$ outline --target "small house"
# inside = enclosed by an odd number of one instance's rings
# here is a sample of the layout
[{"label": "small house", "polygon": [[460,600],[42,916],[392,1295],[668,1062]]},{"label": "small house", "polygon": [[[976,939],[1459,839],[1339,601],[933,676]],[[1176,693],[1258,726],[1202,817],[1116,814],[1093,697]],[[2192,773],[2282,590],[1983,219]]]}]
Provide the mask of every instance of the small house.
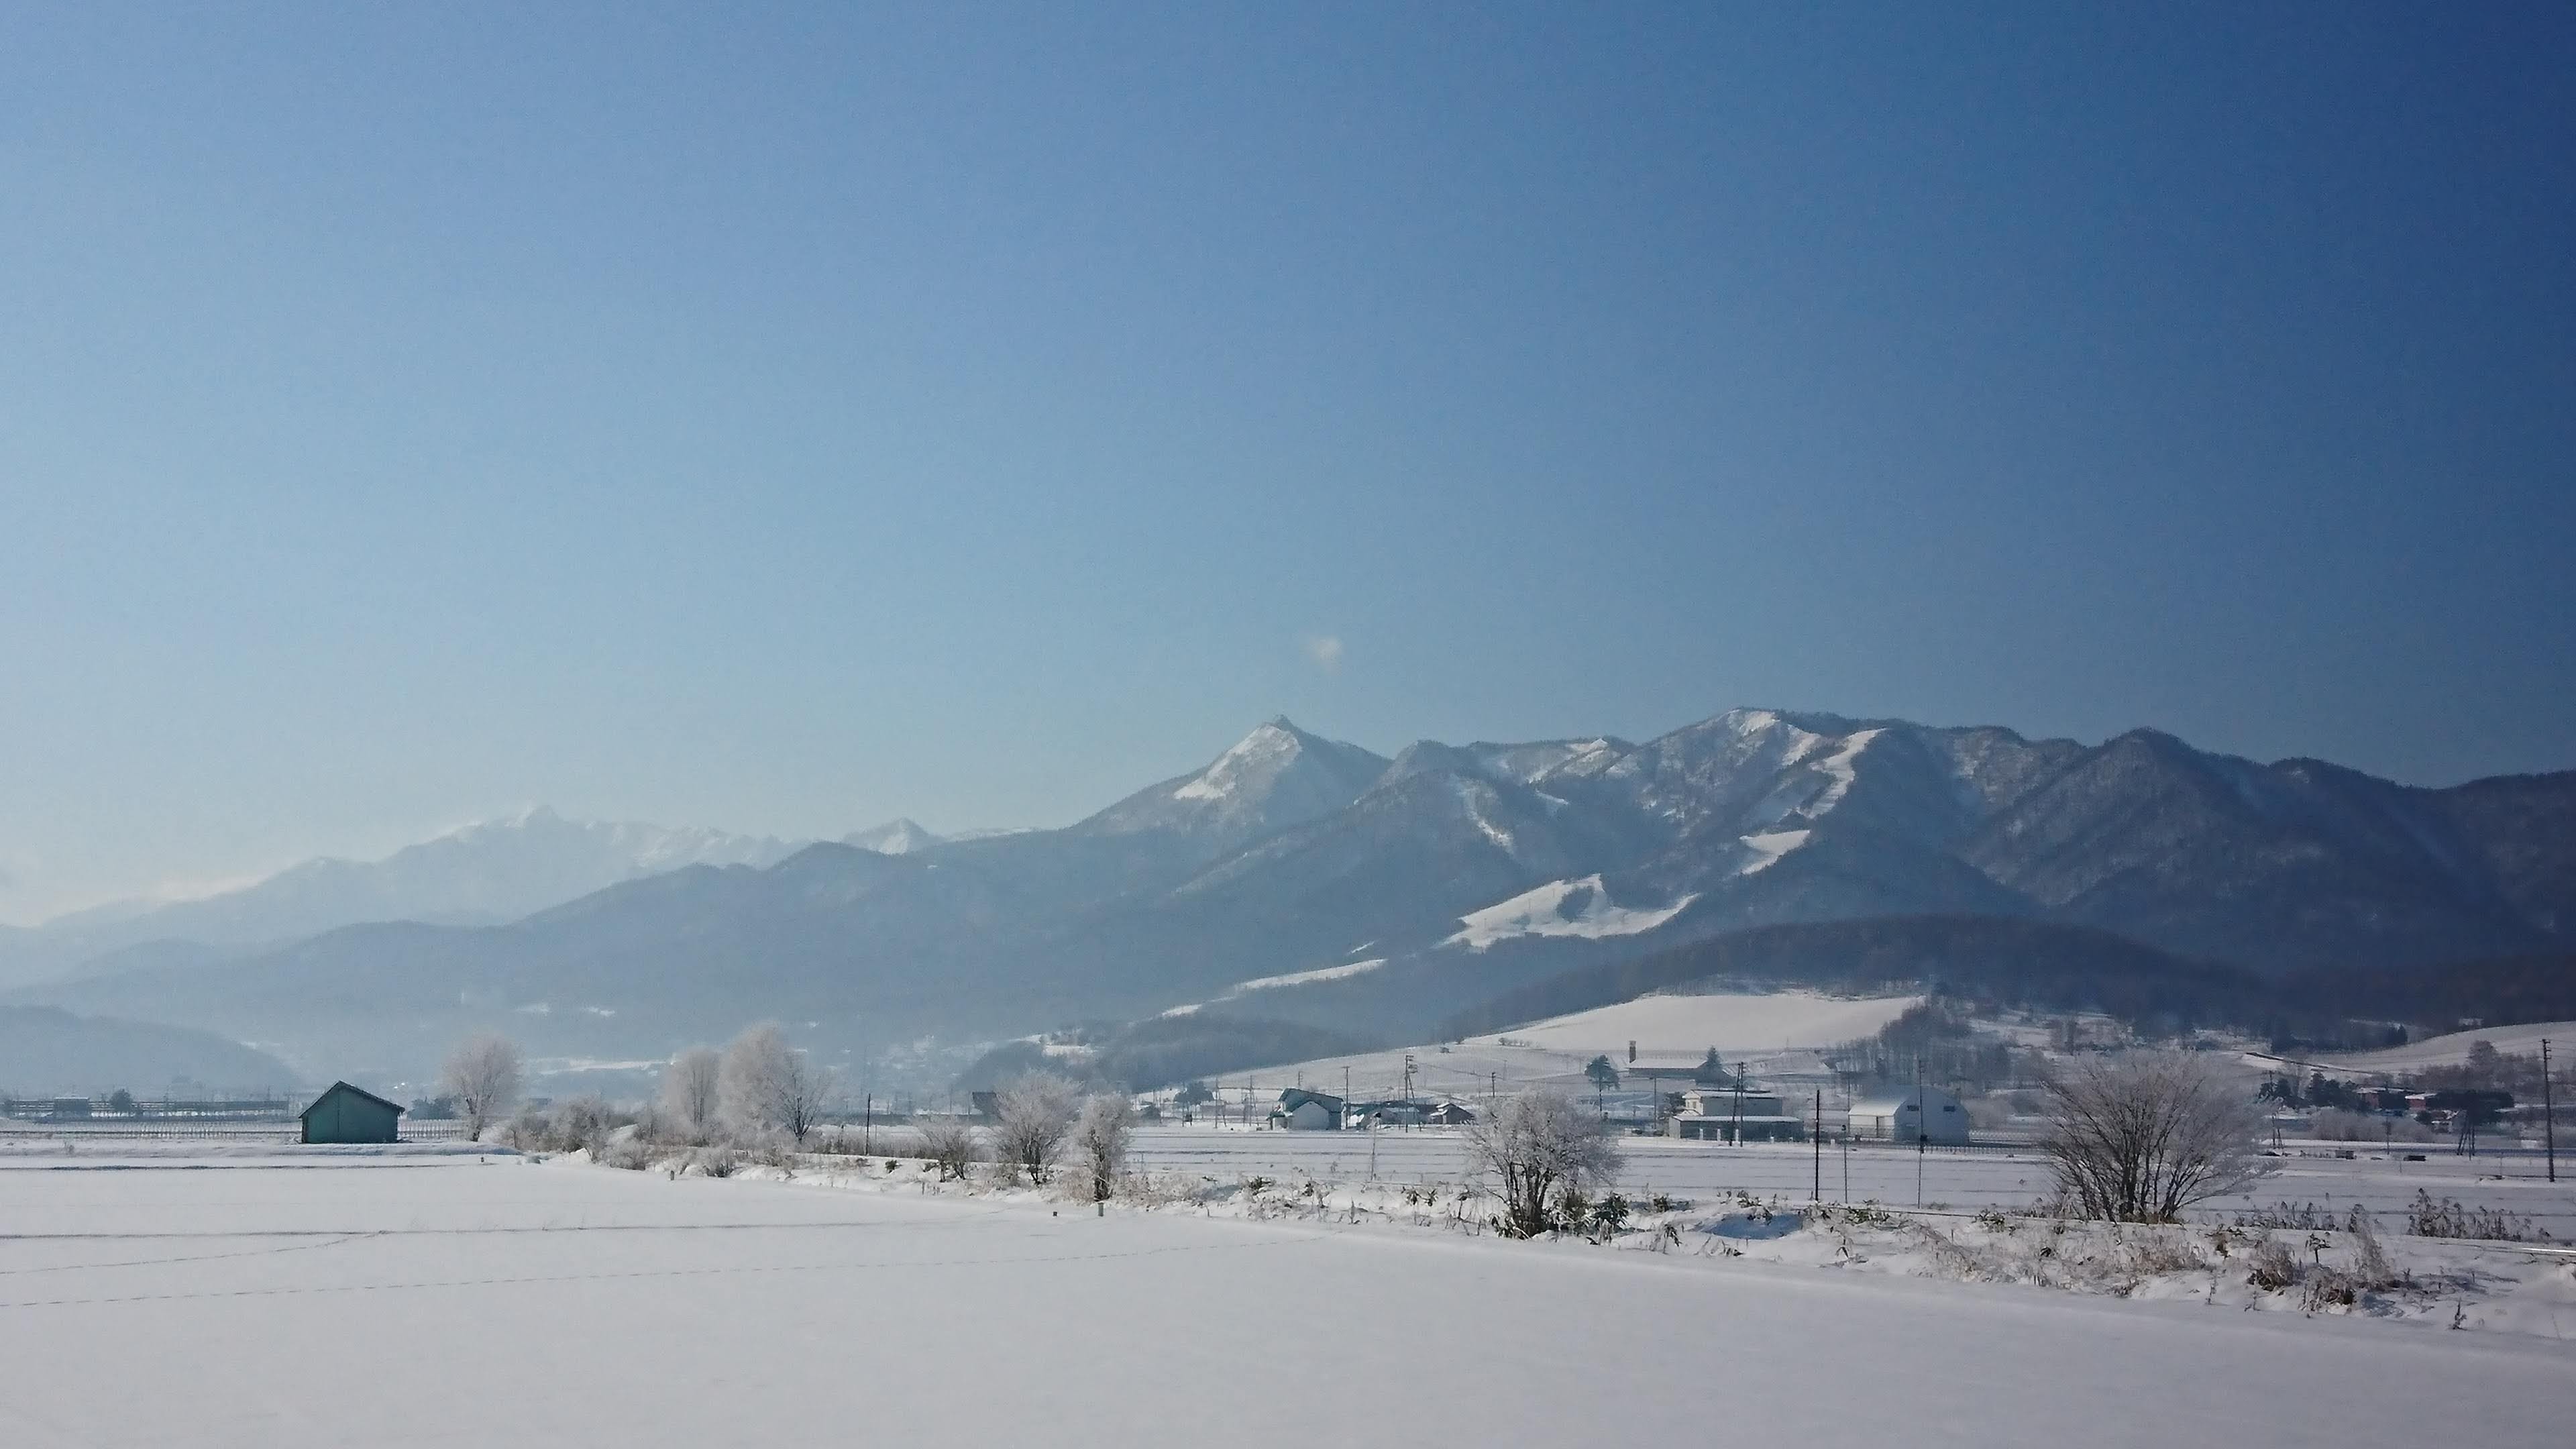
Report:
[{"label": "small house", "polygon": [[1445,1126],[1465,1126],[1476,1120],[1473,1111],[1463,1104],[1453,1101],[1439,1103],[1424,1113],[1423,1121],[1426,1125]]},{"label": "small house", "polygon": [[1271,1114],[1272,1124],[1290,1130],[1339,1130],[1343,1125],[1346,1102],[1342,1098],[1290,1087],[1281,1092],[1278,1105]]},{"label": "small house", "polygon": [[1680,1110],[1666,1120],[1666,1135],[1689,1140],[1752,1141],[1805,1141],[1806,1125],[1778,1093],[1745,1085],[1743,1089],[1696,1088],[1681,1094]]},{"label": "small house", "polygon": [[391,1143],[398,1140],[398,1123],[404,1109],[396,1103],[339,1080],[314,1099],[300,1115],[304,1144]]},{"label": "small house", "polygon": [[1941,1088],[1930,1087],[1856,1099],[1848,1111],[1847,1128],[1853,1138],[1866,1141],[1963,1145],[1969,1141],[1968,1115],[1956,1097]]}]

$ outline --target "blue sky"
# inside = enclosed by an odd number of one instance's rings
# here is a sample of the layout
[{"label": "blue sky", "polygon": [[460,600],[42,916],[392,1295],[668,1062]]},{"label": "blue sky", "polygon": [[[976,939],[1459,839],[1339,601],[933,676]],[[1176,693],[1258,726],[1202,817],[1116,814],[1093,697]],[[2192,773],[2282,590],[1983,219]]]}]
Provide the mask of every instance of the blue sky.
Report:
[{"label": "blue sky", "polygon": [[1646,736],[1742,702],[2100,738],[2143,723],[2259,759],[2309,753],[2421,783],[2576,765],[2576,268],[2576,13],[2557,6],[1886,7],[749,7],[22,7],[0,23],[0,920],[398,843],[536,800],[576,814],[832,835],[902,812],[939,828],[1064,821],[1211,755],[1273,712],[1389,752],[1416,737]]}]

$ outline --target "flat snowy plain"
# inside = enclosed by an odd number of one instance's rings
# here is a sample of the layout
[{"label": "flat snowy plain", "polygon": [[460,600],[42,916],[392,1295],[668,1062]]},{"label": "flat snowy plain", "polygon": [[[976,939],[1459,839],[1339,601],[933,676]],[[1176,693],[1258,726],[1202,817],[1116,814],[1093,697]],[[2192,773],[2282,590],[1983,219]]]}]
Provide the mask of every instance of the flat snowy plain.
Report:
[{"label": "flat snowy plain", "polygon": [[576,1162],[422,1154],[320,1157],[284,1150],[219,1155],[0,1159],[0,1444],[35,1445],[663,1445],[900,1440],[969,1444],[1540,1445],[1682,1440],[1824,1445],[2565,1444],[2576,1410],[2576,1354],[2559,1342],[1879,1277],[1745,1261],[1697,1264],[1585,1246],[1114,1210],[1106,1219],[1029,1202],[613,1171]]}]

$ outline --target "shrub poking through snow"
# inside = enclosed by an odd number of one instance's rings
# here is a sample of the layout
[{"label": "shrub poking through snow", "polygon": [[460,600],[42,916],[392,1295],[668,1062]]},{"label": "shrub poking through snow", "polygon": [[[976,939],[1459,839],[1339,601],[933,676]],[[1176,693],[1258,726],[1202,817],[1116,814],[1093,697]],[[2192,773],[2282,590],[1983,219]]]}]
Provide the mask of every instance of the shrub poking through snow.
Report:
[{"label": "shrub poking through snow", "polygon": [[2548,1240],[2551,1234],[2537,1227],[2529,1216],[2519,1216],[2500,1209],[2470,1208],[2453,1199],[2433,1199],[2427,1190],[2420,1189],[2408,1212],[2410,1234],[2423,1237],[2509,1241]]},{"label": "shrub poking through snow", "polygon": [[2397,1286],[2404,1280],[2390,1262],[2376,1234],[2370,1216],[2356,1205],[2350,1218],[2350,1231],[2353,1238],[2354,1254],[2352,1274],[2362,1288],[2372,1291],[2383,1291]]},{"label": "shrub poking through snow", "polygon": [[2241,1211],[2235,1215],[2235,1225],[2241,1228],[2313,1231],[2337,1226],[2336,1216],[2330,1208],[2311,1203],[2293,1204],[2283,1201],[2271,1207]]},{"label": "shrub poking through snow", "polygon": [[1562,1190],[1577,1192],[1614,1183],[1619,1170],[1619,1152],[1600,1116],[1562,1094],[1535,1089],[1499,1101],[1484,1119],[1470,1125],[1464,1135],[1474,1164],[1499,1180],[1503,1209],[1494,1226],[1505,1235],[1525,1239],[1559,1226],[1551,1209]]},{"label": "shrub poking through snow", "polygon": [[2248,1281],[2251,1285],[2268,1292],[2279,1292],[2296,1282],[2298,1268],[2287,1246],[2278,1240],[2267,1238],[2250,1253]]}]

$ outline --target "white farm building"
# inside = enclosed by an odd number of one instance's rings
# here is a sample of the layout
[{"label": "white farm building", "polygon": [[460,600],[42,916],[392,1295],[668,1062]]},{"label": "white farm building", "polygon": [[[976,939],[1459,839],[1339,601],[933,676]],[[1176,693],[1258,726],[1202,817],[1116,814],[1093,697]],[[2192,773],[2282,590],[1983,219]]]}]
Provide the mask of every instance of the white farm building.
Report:
[{"label": "white farm building", "polygon": [[1941,1144],[1966,1144],[1969,1140],[1968,1115],[1956,1096],[1940,1088],[1928,1087],[1855,1099],[1848,1112],[1847,1125],[1850,1135],[1857,1140]]}]

